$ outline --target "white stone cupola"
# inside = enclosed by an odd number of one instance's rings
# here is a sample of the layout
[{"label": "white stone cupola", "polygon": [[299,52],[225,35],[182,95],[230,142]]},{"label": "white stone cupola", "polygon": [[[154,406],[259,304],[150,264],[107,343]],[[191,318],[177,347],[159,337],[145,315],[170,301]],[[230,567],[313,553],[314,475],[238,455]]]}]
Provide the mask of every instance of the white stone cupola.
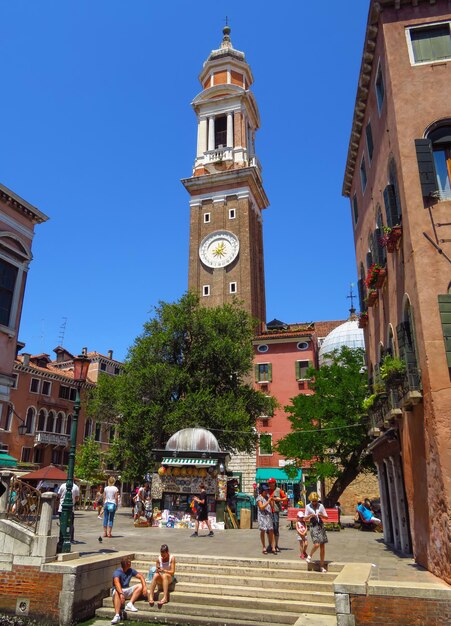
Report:
[{"label": "white stone cupola", "polygon": [[230,26],[225,26],[223,30],[223,39],[219,49],[212,51],[204,64],[199,77],[203,89],[195,98],[192,104],[197,116],[198,124],[197,149],[193,175],[198,176],[225,170],[254,166],[260,169],[260,165],[255,153],[255,131],[261,126],[257,105],[253,94],[250,90],[253,80],[252,72],[245,59],[244,53],[234,49],[230,39]]}]

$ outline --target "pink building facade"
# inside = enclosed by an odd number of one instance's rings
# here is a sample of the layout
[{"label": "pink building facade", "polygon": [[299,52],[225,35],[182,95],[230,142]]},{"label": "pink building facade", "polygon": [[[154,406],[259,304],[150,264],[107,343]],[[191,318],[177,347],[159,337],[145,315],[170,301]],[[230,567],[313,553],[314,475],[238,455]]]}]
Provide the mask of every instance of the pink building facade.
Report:
[{"label": "pink building facade", "polygon": [[48,218],[36,208],[4,186],[0,184],[0,420],[9,411],[10,393],[14,383],[13,366],[18,347],[18,336],[27,275],[32,256],[31,248],[34,235],[34,225],[45,222]]},{"label": "pink building facade", "polygon": [[[360,290],[361,310],[367,313],[365,334],[370,382],[379,399],[371,412],[373,440],[371,450],[378,469],[386,542],[405,553],[413,553],[418,563],[451,583],[450,523],[451,483],[451,225],[451,5],[447,0],[415,1],[371,0],[343,189],[344,195],[350,198]],[[381,391],[380,367],[386,355],[397,356],[404,362],[406,371],[402,382]]]}]

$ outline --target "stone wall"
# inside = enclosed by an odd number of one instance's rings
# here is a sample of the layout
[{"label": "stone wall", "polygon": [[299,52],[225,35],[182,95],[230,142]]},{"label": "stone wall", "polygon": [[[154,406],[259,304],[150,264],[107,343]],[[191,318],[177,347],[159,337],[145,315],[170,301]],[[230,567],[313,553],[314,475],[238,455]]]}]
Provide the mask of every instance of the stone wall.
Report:
[{"label": "stone wall", "polygon": [[256,473],[256,460],[255,453],[248,454],[244,453],[240,453],[232,455],[226,469],[235,473],[241,473],[242,477],[242,492],[250,495],[254,494],[253,484],[255,483]]},{"label": "stone wall", "polygon": [[[341,511],[343,515],[354,515],[358,501],[365,497],[372,499],[380,498],[378,480],[375,474],[361,473],[357,477],[347,488],[340,497],[339,500],[341,507]],[[326,480],[326,491],[330,488],[331,483]]]}]

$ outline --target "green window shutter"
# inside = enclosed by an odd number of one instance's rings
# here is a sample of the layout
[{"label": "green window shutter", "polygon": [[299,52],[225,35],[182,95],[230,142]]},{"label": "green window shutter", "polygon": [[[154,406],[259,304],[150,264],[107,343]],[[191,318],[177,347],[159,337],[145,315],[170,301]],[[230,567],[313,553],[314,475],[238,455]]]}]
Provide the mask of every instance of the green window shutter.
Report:
[{"label": "green window shutter", "polygon": [[299,380],[300,378],[300,363],[301,362],[297,361],[295,363],[295,372],[296,380]]},{"label": "green window shutter", "polygon": [[451,294],[438,295],[439,310],[443,333],[444,339],[447,362],[448,367],[451,367]]},{"label": "green window shutter", "polygon": [[272,382],[272,365],[270,362],[268,365],[268,382]]},{"label": "green window shutter", "polygon": [[257,363],[254,367],[255,382],[259,382],[259,366]]}]

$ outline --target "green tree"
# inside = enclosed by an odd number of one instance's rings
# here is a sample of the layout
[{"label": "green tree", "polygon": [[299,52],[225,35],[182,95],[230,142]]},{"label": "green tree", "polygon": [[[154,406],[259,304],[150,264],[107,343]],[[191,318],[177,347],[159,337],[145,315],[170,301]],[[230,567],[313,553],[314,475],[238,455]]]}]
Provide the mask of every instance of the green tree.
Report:
[{"label": "green tree", "polygon": [[251,451],[255,449],[256,440],[255,423],[260,414],[271,414],[276,402],[250,386],[253,355],[252,341],[255,326],[253,320],[237,303],[214,308],[201,307],[198,296],[188,292],[177,303],[160,303],[151,319],[145,323],[143,332],[130,349],[121,375],[107,381],[102,377],[88,407],[88,412],[117,423],[117,436],[111,448],[111,456],[125,478],[134,479],[143,476],[152,464],[151,452],[153,448],[163,448],[169,437],[179,429],[190,427],[204,427],[212,431],[222,448],[229,451]]},{"label": "green tree", "polygon": [[90,486],[95,483],[104,479],[103,472],[103,459],[100,444],[92,437],[88,437],[81,446],[77,446],[75,460],[75,467],[74,471],[77,478],[86,481]]},{"label": "green tree", "polygon": [[324,499],[326,506],[334,506],[342,493],[360,472],[374,472],[375,468],[367,448],[371,440],[367,432],[368,428],[367,417],[362,409],[362,404],[368,390],[366,375],[361,371],[364,360],[364,350],[342,347],[339,351],[335,350],[328,355],[327,363],[317,370],[310,368],[307,375],[312,378],[313,395],[301,394],[292,399],[292,404],[286,407],[293,430],[278,442],[277,448],[281,454],[295,461],[294,466],[300,467],[306,461],[313,460],[309,472],[319,480],[332,479],[331,486]]}]

